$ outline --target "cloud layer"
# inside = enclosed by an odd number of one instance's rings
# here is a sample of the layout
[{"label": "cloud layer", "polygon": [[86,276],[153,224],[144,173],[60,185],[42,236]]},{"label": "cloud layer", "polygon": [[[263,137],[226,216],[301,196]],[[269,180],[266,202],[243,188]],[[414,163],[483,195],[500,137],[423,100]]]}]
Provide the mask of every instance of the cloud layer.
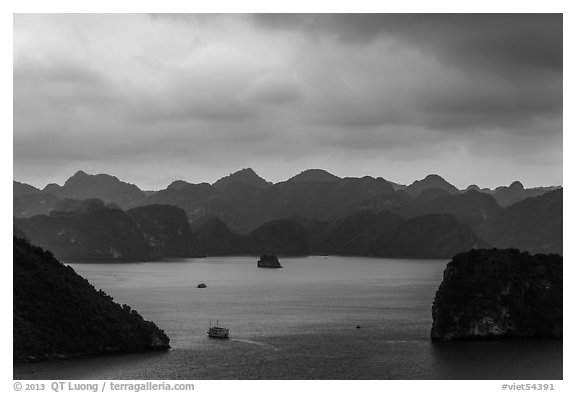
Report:
[{"label": "cloud layer", "polygon": [[250,166],[272,182],[282,180],[308,167],[322,167],[342,176],[374,175],[405,183],[435,171],[463,188],[469,183],[492,186],[519,179],[528,185],[562,183],[562,15],[441,15],[324,14],[316,15],[71,15],[16,15],[14,25],[14,177],[38,185],[63,180],[78,169],[111,173],[149,189],[161,188],[177,177],[192,181],[212,181],[235,170]]}]

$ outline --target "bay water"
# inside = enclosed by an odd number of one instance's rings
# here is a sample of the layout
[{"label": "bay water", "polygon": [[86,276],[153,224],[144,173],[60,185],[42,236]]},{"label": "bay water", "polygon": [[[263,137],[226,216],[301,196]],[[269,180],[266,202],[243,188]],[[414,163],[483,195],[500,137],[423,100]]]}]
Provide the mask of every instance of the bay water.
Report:
[{"label": "bay water", "polygon": [[[434,343],[430,342],[431,308],[434,295],[441,282],[447,260],[425,260],[314,256],[302,258],[282,258],[283,269],[258,269],[255,257],[214,257],[198,259],[183,259],[143,263],[69,264],[81,275],[113,297],[116,302],[129,304],[146,319],[153,321],[170,336],[172,350],[161,352],[98,356],[14,365],[14,379],[364,379],[562,379],[562,340],[530,340]],[[220,325],[230,329],[230,340],[209,339],[205,331],[218,320]],[[196,288],[203,281],[208,288]]]}]

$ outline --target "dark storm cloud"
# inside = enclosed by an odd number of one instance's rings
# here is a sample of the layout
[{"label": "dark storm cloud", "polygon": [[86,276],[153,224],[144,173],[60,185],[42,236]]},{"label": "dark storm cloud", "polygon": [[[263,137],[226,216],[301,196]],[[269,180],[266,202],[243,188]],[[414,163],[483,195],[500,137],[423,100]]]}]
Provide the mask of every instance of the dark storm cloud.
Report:
[{"label": "dark storm cloud", "polygon": [[562,71],[562,36],[563,26],[562,14],[259,14],[254,16],[254,20],[261,26],[271,29],[290,29],[315,33],[332,35],[344,42],[361,43],[383,37],[402,41],[439,55],[461,66],[469,66],[498,71],[504,70],[522,75],[530,69],[539,69],[557,73]]},{"label": "dark storm cloud", "polygon": [[[532,116],[561,116],[562,106],[562,14],[313,14],[262,14],[254,16],[256,24],[271,30],[305,31],[312,35],[335,38],[348,45],[369,45],[378,40],[394,43],[399,46],[398,53],[407,47],[434,57],[453,69],[440,79],[431,79],[414,86],[413,102],[405,107],[403,112],[384,106],[374,108],[364,105],[344,118],[342,112],[335,111],[332,123],[348,127],[352,125],[373,127],[389,123],[400,124],[416,124],[450,130],[455,127],[476,128],[480,126],[502,126],[529,121]],[[401,75],[405,77],[418,79],[417,75]]]},{"label": "dark storm cloud", "polygon": [[510,127],[511,132],[519,132],[518,126],[528,124],[538,117],[553,118],[562,116],[562,78],[543,77],[535,80],[530,83],[517,83],[507,80],[479,78],[470,78],[449,83],[427,92],[418,98],[418,106],[425,121],[425,125],[439,129],[445,129],[450,131],[481,126],[494,127]]},{"label": "dark storm cloud", "polygon": [[[79,169],[129,175],[131,181],[144,180],[147,188],[163,187],[176,177],[194,181],[213,179],[250,165],[272,180],[281,180],[308,166],[330,168],[340,175],[377,175],[408,183],[431,169],[463,183],[456,160],[464,161],[471,171],[492,185],[519,177],[526,183],[561,182],[562,140],[562,15],[330,14],[296,15],[113,15],[52,15],[18,15],[14,22],[14,138],[15,176],[25,181],[43,182],[52,166],[57,173],[54,178],[60,180]],[[530,171],[522,170],[530,162]]]}]

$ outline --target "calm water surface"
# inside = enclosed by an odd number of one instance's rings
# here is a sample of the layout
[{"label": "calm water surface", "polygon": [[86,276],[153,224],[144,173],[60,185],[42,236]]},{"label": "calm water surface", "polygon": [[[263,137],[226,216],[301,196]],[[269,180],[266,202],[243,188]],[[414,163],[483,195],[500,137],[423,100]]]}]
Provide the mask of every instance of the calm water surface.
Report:
[{"label": "calm water surface", "polygon": [[[431,322],[431,303],[441,280],[446,261],[327,257],[286,258],[281,261],[285,269],[257,269],[255,257],[215,257],[135,264],[72,264],[73,268],[98,288],[103,289],[118,302],[129,304],[165,331],[171,339],[172,350],[166,352],[95,357],[30,364],[14,365],[14,379],[516,379],[562,379],[562,342],[548,340],[450,343],[434,344],[429,340]],[[208,339],[206,333],[209,323],[217,320],[231,331],[231,340]],[[204,281],[208,287],[202,290],[195,286]]]}]

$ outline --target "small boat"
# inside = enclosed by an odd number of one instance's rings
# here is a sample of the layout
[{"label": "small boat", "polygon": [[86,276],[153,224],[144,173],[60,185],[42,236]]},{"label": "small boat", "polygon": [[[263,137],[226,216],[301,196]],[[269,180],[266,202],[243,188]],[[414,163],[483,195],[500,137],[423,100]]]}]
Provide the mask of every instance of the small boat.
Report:
[{"label": "small boat", "polygon": [[217,319],[217,322],[215,326],[210,325],[207,335],[212,338],[218,338],[225,339],[229,338],[229,330],[228,328],[220,327]]},{"label": "small boat", "polygon": [[206,284],[202,282],[203,283],[198,284],[197,287],[198,288],[206,288],[207,286]]}]

